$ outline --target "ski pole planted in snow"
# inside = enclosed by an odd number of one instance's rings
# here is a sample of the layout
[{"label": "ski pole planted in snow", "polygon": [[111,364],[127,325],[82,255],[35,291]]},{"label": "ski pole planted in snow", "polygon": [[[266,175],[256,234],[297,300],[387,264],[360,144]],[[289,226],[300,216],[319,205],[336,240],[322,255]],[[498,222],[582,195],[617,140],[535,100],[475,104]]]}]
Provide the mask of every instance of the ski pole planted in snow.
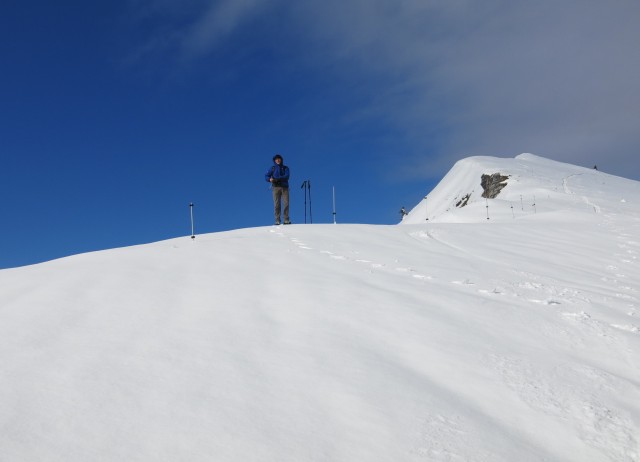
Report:
[{"label": "ski pole planted in snow", "polygon": [[426,221],[428,221],[429,220],[428,215],[428,196],[427,194],[424,198],[425,202],[425,209]]},{"label": "ski pole planted in snow", "polygon": [[190,209],[191,225],[191,239],[195,239],[194,228],[194,221],[193,210],[194,204],[192,203],[189,204]]},{"label": "ski pole planted in snow", "polygon": [[335,187],[333,187],[333,223],[336,224],[336,206],[335,191]]},{"label": "ski pole planted in snow", "polygon": [[311,225],[313,223],[312,214],[312,210],[311,191],[311,185],[310,180],[307,180],[307,186],[309,193],[309,211],[310,221]]},{"label": "ski pole planted in snow", "polygon": [[303,187],[304,191],[304,205],[305,209],[304,214],[304,219],[305,225],[307,222],[307,180],[306,180],[302,183],[301,188],[302,189]]},{"label": "ski pole planted in snow", "polygon": [[305,192],[305,225],[307,222],[306,218],[307,214],[307,196],[308,194],[309,204],[309,209],[310,223],[313,223],[312,215],[311,192],[311,185],[310,180],[306,180],[302,183],[301,188],[304,188]]}]

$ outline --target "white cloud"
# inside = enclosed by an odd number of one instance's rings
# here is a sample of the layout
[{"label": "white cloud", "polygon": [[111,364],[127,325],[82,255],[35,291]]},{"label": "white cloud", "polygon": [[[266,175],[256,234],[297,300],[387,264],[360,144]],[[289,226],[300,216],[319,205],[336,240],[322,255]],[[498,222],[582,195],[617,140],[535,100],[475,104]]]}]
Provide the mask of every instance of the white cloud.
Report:
[{"label": "white cloud", "polygon": [[640,115],[640,47],[640,3],[633,1],[604,2],[593,0],[560,2],[545,0],[537,2],[490,0],[485,1],[367,0],[326,0],[322,2],[288,2],[256,0],[227,0],[203,3],[198,18],[182,26],[179,36],[182,55],[193,59],[227,44],[226,39],[250,26],[253,20],[268,21],[274,16],[260,14],[277,10],[281,16],[278,39],[269,46],[289,48],[287,55],[312,69],[316,68],[367,95],[369,105],[352,109],[351,119],[376,117],[403,134],[414,148],[414,160],[407,159],[411,171],[421,162],[441,165],[435,175],[443,173],[458,158],[473,154],[512,155],[526,151],[584,165],[601,162],[603,170],[639,179]]},{"label": "white cloud", "polygon": [[258,14],[261,8],[266,5],[265,0],[225,0],[210,3],[203,15],[188,28],[182,42],[182,50],[188,57],[196,57],[205,54],[215,48],[225,38],[242,26],[244,22]]},{"label": "white cloud", "polygon": [[151,56],[163,56],[174,53],[180,61],[184,62],[203,57],[217,48],[226,44],[225,39],[243,26],[252,18],[258,15],[268,3],[264,0],[131,0],[128,15],[137,25],[137,32],[142,35],[142,39],[138,40],[138,44],[131,47],[129,61],[135,62]]},{"label": "white cloud", "polygon": [[[345,72],[354,72],[355,80],[366,74],[384,82],[385,86],[372,89],[372,109],[412,137],[418,148],[444,156],[449,166],[453,160],[470,154],[509,155],[530,151],[581,164],[604,162],[608,171],[640,176],[640,164],[636,160],[640,143],[640,86],[637,77],[640,73],[640,28],[640,4],[633,2],[484,2],[394,2],[379,1],[326,2],[307,11],[317,40],[334,47],[341,62],[352,63]],[[437,149],[432,146],[434,130],[445,138]]]}]

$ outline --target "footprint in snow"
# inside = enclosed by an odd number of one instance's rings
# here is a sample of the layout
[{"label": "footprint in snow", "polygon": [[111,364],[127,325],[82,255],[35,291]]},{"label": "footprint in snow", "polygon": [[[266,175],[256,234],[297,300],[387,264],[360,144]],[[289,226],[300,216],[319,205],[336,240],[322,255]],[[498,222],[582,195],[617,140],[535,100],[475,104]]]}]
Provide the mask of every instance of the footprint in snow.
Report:
[{"label": "footprint in snow", "polygon": [[626,325],[614,324],[610,324],[611,327],[621,330],[634,333],[640,333],[640,328],[634,325]]},{"label": "footprint in snow", "polygon": [[452,284],[465,285],[475,285],[475,283],[474,283],[468,279],[461,281],[451,281]]},{"label": "footprint in snow", "polygon": [[312,250],[312,248],[307,246],[306,244],[298,239],[294,238],[290,238],[291,242],[295,244],[298,248],[306,250]]},{"label": "footprint in snow", "polygon": [[637,298],[631,295],[618,293],[614,296],[620,299],[633,301],[637,301]]},{"label": "footprint in snow", "polygon": [[578,313],[572,312],[566,312],[562,313],[562,316],[568,319],[587,320],[591,319],[591,316],[587,313],[583,311]]},{"label": "footprint in snow", "polygon": [[420,280],[431,279],[433,278],[430,276],[425,275],[421,274],[413,274],[412,277]]},{"label": "footprint in snow", "polygon": [[498,289],[496,288],[492,289],[494,290],[483,289],[479,289],[478,292],[481,293],[495,295],[503,295],[505,294]]},{"label": "footprint in snow", "polygon": [[536,299],[529,299],[530,302],[542,304],[547,305],[558,305],[562,304],[561,302],[553,299],[540,300]]}]

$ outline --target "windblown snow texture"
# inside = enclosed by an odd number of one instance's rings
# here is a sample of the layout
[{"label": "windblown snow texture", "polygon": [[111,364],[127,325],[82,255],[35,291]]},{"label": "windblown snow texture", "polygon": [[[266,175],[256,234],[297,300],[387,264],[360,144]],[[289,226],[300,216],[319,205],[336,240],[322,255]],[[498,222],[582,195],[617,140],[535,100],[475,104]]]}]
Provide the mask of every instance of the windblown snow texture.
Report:
[{"label": "windblown snow texture", "polygon": [[[33,266],[0,271],[0,461],[203,461],[640,461],[640,183],[526,154],[512,159],[472,158],[459,162],[435,189],[397,226],[345,225],[299,225],[246,229],[80,255]],[[495,199],[482,198],[481,177],[498,173],[509,178]],[[455,207],[455,202],[469,194],[466,207]]]}]

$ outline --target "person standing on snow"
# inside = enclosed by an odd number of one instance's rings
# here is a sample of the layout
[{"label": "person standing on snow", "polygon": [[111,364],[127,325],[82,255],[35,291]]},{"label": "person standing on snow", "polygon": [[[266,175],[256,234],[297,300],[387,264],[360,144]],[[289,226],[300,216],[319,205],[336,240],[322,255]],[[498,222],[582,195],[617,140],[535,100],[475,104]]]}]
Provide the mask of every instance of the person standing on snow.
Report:
[{"label": "person standing on snow", "polygon": [[273,158],[274,165],[266,172],[265,177],[266,181],[271,183],[272,194],[273,194],[275,225],[281,225],[281,205],[283,209],[284,221],[285,225],[290,224],[289,213],[289,186],[288,182],[290,174],[289,169],[283,162],[283,158],[280,154],[276,154]]}]

